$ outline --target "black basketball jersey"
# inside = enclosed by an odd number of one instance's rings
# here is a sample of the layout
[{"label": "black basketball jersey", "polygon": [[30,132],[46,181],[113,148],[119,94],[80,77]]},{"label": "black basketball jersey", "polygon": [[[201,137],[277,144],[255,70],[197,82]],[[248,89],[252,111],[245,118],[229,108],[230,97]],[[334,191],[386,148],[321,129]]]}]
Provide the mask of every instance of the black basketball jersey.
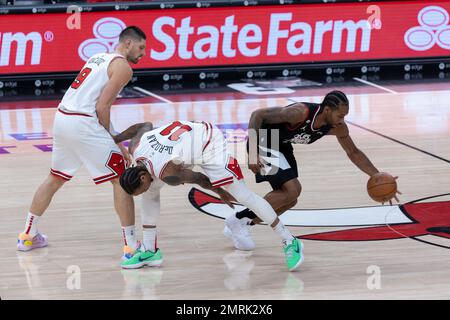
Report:
[{"label": "black basketball jersey", "polygon": [[[323,111],[323,107],[316,103],[301,102],[310,110],[307,119],[303,122],[298,124],[293,127],[288,123],[268,124],[263,122],[261,129],[268,129],[267,136],[268,140],[272,139],[270,131],[273,129],[279,129],[279,138],[280,148],[287,147],[291,144],[310,144],[316,141],[326,135],[332,127],[331,125],[326,125],[316,129],[313,128],[314,121],[319,114]],[[294,105],[292,104],[287,107]],[[261,137],[260,142],[261,144]]]}]

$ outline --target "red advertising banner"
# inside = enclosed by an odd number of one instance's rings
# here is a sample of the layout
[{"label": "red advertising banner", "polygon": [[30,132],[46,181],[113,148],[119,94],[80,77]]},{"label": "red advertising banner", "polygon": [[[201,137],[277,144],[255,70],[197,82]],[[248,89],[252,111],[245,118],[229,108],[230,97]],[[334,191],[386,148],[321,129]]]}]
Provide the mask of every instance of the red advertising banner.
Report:
[{"label": "red advertising banner", "polygon": [[[378,2],[374,5],[367,3],[316,4],[279,6],[235,7],[189,9],[84,12],[77,17],[70,14],[54,13],[23,15],[5,15],[0,17],[0,74],[41,73],[45,72],[78,71],[91,55],[101,52],[113,52],[118,42],[118,35],[125,26],[136,25],[145,31],[148,37],[146,54],[135,68],[140,69],[174,68],[260,64],[299,63],[315,62],[450,56],[450,27],[449,20],[450,0],[442,1],[406,1]],[[79,17],[79,28],[75,27]]]}]

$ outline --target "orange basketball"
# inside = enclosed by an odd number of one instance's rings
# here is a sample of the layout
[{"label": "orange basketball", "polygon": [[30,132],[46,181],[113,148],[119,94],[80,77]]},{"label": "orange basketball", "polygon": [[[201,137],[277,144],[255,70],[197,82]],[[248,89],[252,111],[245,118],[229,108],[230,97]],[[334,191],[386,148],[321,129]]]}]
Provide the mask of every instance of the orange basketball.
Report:
[{"label": "orange basketball", "polygon": [[395,178],[387,173],[381,172],[374,175],[368,180],[367,185],[367,190],[369,195],[374,201],[381,202],[387,202],[393,198],[396,194],[397,190],[397,184]]}]

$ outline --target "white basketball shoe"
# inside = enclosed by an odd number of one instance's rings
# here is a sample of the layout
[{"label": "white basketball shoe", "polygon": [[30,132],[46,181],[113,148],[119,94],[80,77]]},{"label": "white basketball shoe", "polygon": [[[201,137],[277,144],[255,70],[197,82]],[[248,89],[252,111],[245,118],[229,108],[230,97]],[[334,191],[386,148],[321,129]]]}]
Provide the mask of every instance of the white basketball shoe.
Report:
[{"label": "white basketball shoe", "polygon": [[225,226],[223,232],[223,234],[233,242],[235,248],[239,250],[249,251],[255,249],[255,244],[252,238],[249,230],[250,226],[247,223],[246,219],[240,219],[236,218],[235,214],[230,214],[225,220]]}]

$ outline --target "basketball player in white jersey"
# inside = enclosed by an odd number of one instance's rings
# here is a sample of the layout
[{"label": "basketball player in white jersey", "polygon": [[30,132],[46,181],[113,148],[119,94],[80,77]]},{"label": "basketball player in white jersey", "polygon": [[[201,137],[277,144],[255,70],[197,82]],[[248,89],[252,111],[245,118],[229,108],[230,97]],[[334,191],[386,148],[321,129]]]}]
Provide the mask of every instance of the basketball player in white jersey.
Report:
[{"label": "basketball player in white jersey", "polygon": [[[143,206],[141,211],[144,234],[143,241],[139,251],[131,258],[122,262],[122,268],[132,269],[144,266],[160,266],[163,259],[161,251],[156,244],[156,224],[160,211],[160,189],[166,184],[174,186],[186,183],[193,183],[215,192],[228,204],[233,207],[231,201],[235,199],[245,206],[250,208],[264,221],[270,225],[283,241],[284,245],[285,260],[289,270],[295,270],[303,261],[302,244],[298,239],[294,237],[278,218],[275,212],[267,201],[248,189],[242,180],[243,176],[238,163],[229,153],[227,149],[227,143],[221,131],[215,126],[205,122],[175,121],[155,129],[149,124],[134,125],[115,137],[116,143],[132,138],[129,146],[129,150],[138,165],[128,168],[120,178],[120,184],[128,194],[135,196],[143,194],[142,202]],[[247,239],[237,230],[232,230],[233,240],[236,246],[246,246]],[[189,170],[195,165],[200,166],[206,174]],[[229,227],[240,228],[238,223]]]},{"label": "basketball player in white jersey", "polygon": [[120,152],[127,149],[115,143],[111,134],[110,115],[110,108],[122,89],[130,80],[133,73],[129,63],[136,64],[145,55],[146,36],[139,28],[132,26],[124,29],[120,34],[118,47],[114,53],[103,53],[92,56],[87,62],[67,91],[58,107],[55,117],[53,131],[53,142],[52,165],[49,175],[36,191],[27,217],[24,231],[19,236],[17,247],[19,251],[28,251],[33,249],[47,246],[47,236],[38,232],[37,224],[39,220],[49,205],[53,196],[63,185],[72,178],[80,167],[84,164],[96,185],[109,181],[113,183],[114,197],[114,204],[122,226],[122,232],[125,242],[123,258],[129,258],[134,252],[137,245],[134,233],[134,202],[132,197],[121,188],[118,179],[125,169],[125,162],[124,155],[129,158],[128,154]]}]

